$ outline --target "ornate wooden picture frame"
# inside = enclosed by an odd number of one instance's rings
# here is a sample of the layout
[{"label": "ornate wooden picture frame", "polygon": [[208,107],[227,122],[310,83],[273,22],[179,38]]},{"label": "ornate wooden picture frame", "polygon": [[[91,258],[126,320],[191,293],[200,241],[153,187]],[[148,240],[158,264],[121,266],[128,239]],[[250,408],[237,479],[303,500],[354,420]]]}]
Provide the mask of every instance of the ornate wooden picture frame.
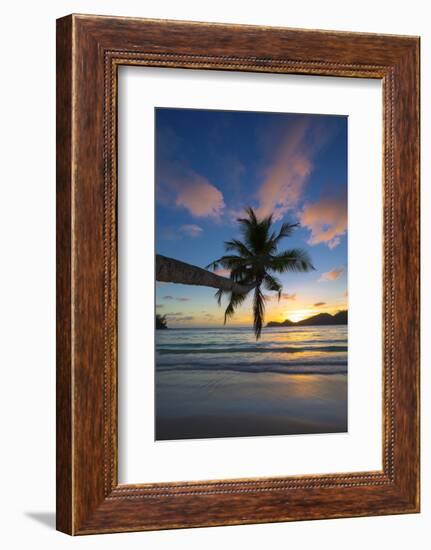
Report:
[{"label": "ornate wooden picture frame", "polygon": [[[107,17],[72,15],[57,20],[57,529],[69,534],[83,534],[406,513],[419,512],[419,38],[413,37]],[[116,231],[117,167],[117,70],[120,65],[183,68],[381,79],[383,87],[384,139],[383,155],[384,238],[383,293],[383,467],[381,471],[250,479],[198,481],[124,485],[118,483],[117,400],[117,235]]]}]

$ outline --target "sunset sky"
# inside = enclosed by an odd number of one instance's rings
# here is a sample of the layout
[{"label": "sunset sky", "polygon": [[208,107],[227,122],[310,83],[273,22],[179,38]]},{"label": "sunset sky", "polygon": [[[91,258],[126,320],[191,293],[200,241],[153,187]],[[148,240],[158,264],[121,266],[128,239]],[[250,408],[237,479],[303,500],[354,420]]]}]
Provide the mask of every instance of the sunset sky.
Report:
[{"label": "sunset sky", "polygon": [[[301,223],[293,236],[283,240],[279,251],[300,246],[309,252],[316,270],[309,273],[289,273],[278,275],[283,284],[283,294],[279,303],[274,293],[267,299],[265,321],[299,320],[323,311],[333,313],[347,308],[347,117],[336,116],[179,109],[156,109],[156,252],[202,267],[224,254],[224,241],[240,237],[236,220],[248,205],[254,207],[258,216],[274,215],[275,230],[285,221]],[[219,308],[214,297],[215,289],[174,284],[156,283],[156,312],[167,315],[169,327],[223,326],[224,307]],[[251,296],[228,324],[245,326],[251,323]]]}]

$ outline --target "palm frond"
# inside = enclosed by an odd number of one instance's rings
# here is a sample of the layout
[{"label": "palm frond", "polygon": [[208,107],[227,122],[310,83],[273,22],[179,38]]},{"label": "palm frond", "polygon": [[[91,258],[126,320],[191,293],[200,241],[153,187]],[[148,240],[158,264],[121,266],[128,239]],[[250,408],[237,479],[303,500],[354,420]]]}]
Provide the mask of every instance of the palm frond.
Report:
[{"label": "palm frond", "polygon": [[246,210],[249,218],[240,218],[237,220],[240,225],[240,229],[244,239],[245,244],[252,253],[257,254],[261,253],[265,251],[265,247],[269,241],[269,233],[272,223],[272,215],[265,218],[259,221],[254,211],[250,206]]},{"label": "palm frond", "polygon": [[276,278],[267,273],[266,273],[263,280],[265,288],[270,291],[274,291],[277,292],[278,298],[279,301],[281,296],[282,290],[282,285],[280,281]]},{"label": "palm frond", "polygon": [[265,232],[268,239],[269,237],[269,232],[273,222],[273,217],[274,216],[270,215],[269,216],[265,218],[260,222],[262,226],[262,228]]},{"label": "palm frond", "polygon": [[235,255],[225,255],[211,263],[206,266],[206,270],[207,269],[215,270],[221,267],[228,269],[232,269],[239,266],[244,266],[248,265],[245,259],[239,256]]},{"label": "palm frond", "polygon": [[225,292],[223,289],[220,289],[216,291],[215,295],[214,295],[217,301],[218,306],[221,306],[221,303],[222,297]]},{"label": "palm frond", "polygon": [[275,255],[272,255],[268,267],[278,273],[283,273],[288,271],[295,272],[306,272],[315,270],[308,253],[301,249],[290,249]]},{"label": "palm frond", "polygon": [[294,230],[300,224],[293,224],[285,222],[282,225],[277,235],[273,232],[268,242],[267,251],[270,254],[276,252],[278,246],[280,242],[283,238],[291,236]]},{"label": "palm frond", "polygon": [[205,270],[206,269],[213,271],[217,270],[220,266],[219,260],[216,260],[205,266]]},{"label": "palm frond", "polygon": [[242,235],[244,243],[251,252],[254,253],[256,252],[254,234],[255,236],[257,224],[248,219],[238,219],[240,226],[240,231]]},{"label": "palm frond", "polygon": [[247,207],[245,210],[248,216],[248,218],[238,218],[237,221],[239,222],[243,222],[246,224],[257,224],[257,219],[254,211],[252,207]]},{"label": "palm frond", "polygon": [[299,227],[299,223],[292,223],[286,222],[284,223],[283,223],[279,231],[277,238],[278,239],[291,236],[291,235],[296,228]]},{"label": "palm frond", "polygon": [[224,322],[225,325],[227,321],[227,320],[233,316],[235,312],[236,307],[237,307],[243,303],[247,296],[246,294],[237,294],[233,292],[231,292],[230,300],[228,305],[225,311]]},{"label": "palm frond", "polygon": [[254,291],[253,306],[254,328],[255,335],[257,341],[260,337],[264,320],[265,304],[265,299],[264,295],[261,290],[259,284]]},{"label": "palm frond", "polygon": [[239,254],[243,257],[251,257],[253,254],[246,245],[239,240],[237,239],[232,239],[231,241],[227,241],[224,243],[226,252],[227,251],[233,251],[238,253]]},{"label": "palm frond", "polygon": [[230,278],[239,284],[248,285],[254,282],[254,270],[246,266],[239,265],[232,268],[230,274]]}]

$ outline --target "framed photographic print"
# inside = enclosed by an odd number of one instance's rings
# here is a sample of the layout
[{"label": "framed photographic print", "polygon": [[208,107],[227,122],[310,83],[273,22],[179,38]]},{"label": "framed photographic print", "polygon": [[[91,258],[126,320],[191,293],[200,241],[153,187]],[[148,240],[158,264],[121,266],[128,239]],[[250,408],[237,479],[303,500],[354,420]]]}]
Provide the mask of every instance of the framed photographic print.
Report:
[{"label": "framed photographic print", "polygon": [[[156,252],[162,252],[156,258],[156,397],[155,440],[347,432],[347,424],[347,226],[347,116],[162,108],[155,108],[156,149],[155,172],[156,227]],[[210,179],[195,171],[202,165]],[[226,279],[220,283],[213,273]]]},{"label": "framed photographic print", "polygon": [[413,37],[76,15],[57,21],[57,528],[68,535],[419,512],[419,38]]}]

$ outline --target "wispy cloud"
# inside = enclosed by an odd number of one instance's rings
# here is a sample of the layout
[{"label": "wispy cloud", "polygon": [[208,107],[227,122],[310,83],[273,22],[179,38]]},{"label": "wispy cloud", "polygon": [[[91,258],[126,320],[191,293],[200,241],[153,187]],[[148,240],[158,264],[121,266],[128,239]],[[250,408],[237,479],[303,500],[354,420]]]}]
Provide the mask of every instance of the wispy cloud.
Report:
[{"label": "wispy cloud", "polygon": [[296,293],[291,294],[289,293],[282,293],[281,296],[282,299],[287,300],[296,300]]},{"label": "wispy cloud", "polygon": [[203,233],[203,228],[197,225],[193,224],[185,224],[179,227],[177,226],[164,226],[159,229],[161,238],[165,240],[172,241],[176,241],[180,240],[184,238],[195,238],[201,236]]},{"label": "wispy cloud", "polygon": [[203,230],[200,226],[192,224],[183,224],[179,229],[180,232],[185,235],[193,238],[198,237],[202,234]]},{"label": "wispy cloud", "polygon": [[166,315],[168,319],[169,319],[175,322],[189,321],[194,320],[194,316],[184,316],[183,313],[179,312],[175,313],[171,313]]},{"label": "wispy cloud", "polygon": [[347,227],[347,201],[345,196],[336,198],[325,198],[318,201],[319,202],[305,204],[303,209],[299,217],[301,225],[309,229],[311,232],[308,244],[315,245],[322,243],[326,244],[330,249],[334,248],[340,244],[341,237],[346,233]]},{"label": "wispy cloud", "polygon": [[[289,293],[282,293],[280,297],[281,300],[289,300],[291,301],[296,300],[296,293],[291,294]],[[269,294],[264,296],[267,301],[269,301],[273,300],[278,301],[278,297],[277,294],[273,294],[269,295]]]},{"label": "wispy cloud", "polygon": [[316,302],[315,304],[314,302],[314,307],[318,307],[321,306],[326,305],[326,302]]},{"label": "wispy cloud", "polygon": [[162,304],[156,304],[156,309],[159,309],[164,307],[164,305]]},{"label": "wispy cloud", "polygon": [[257,214],[262,217],[273,214],[275,220],[281,219],[287,211],[297,206],[305,185],[312,171],[312,158],[317,148],[315,141],[312,145],[307,138],[310,127],[310,119],[301,118],[289,127],[289,131],[281,141],[273,161],[266,172],[264,181],[257,193],[259,203]]},{"label": "wispy cloud", "polygon": [[157,232],[160,232],[160,236],[165,240],[172,241],[176,241],[182,239],[182,235],[179,233],[178,228],[169,226],[164,226],[166,227],[157,228]]},{"label": "wispy cloud", "polygon": [[187,297],[174,297],[170,295],[165,295],[167,296],[163,296],[163,300],[170,301],[174,300],[180,302],[187,302],[191,300],[191,298]]},{"label": "wispy cloud", "polygon": [[319,279],[318,282],[328,282],[337,280],[344,272],[344,268],[340,267],[341,268],[334,268],[328,272],[324,272]]}]

